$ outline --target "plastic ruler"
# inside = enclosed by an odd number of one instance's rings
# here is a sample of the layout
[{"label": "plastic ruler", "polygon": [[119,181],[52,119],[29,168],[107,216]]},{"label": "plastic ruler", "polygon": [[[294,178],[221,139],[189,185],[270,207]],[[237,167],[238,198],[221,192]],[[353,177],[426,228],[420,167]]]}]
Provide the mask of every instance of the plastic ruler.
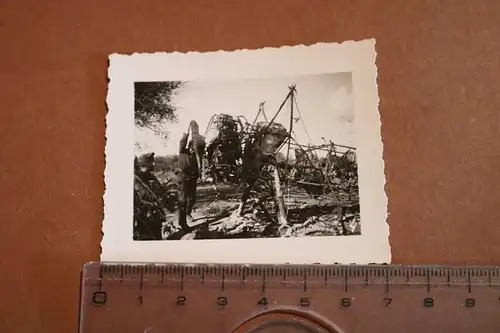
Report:
[{"label": "plastic ruler", "polygon": [[500,333],[500,267],[461,267],[378,265],[240,265],[107,263],[94,262],[84,266],[82,277],[80,320],[80,333],[121,332],[166,332],[181,333],[206,332],[210,333],[237,332],[304,332],[373,333],[469,332]]}]

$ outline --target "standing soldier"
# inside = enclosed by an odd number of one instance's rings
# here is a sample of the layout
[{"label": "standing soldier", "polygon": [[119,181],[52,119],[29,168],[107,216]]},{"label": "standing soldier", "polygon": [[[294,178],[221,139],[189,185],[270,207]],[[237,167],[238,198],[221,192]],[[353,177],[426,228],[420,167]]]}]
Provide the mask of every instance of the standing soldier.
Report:
[{"label": "standing soldier", "polygon": [[179,165],[179,187],[178,191],[179,199],[178,197],[179,205],[179,225],[182,229],[187,231],[189,227],[187,223],[187,219],[192,220],[192,215],[191,217],[192,210],[196,201],[197,181],[200,175],[193,140],[188,141],[189,133],[184,133],[180,141],[179,150],[179,157],[178,161]]},{"label": "standing soldier", "polygon": [[139,158],[134,159],[135,170],[134,181],[134,210],[135,214],[134,229],[134,238],[152,240],[161,240],[163,223],[166,221],[162,198],[163,194],[163,187],[154,174],[155,160],[155,153],[142,154]]}]

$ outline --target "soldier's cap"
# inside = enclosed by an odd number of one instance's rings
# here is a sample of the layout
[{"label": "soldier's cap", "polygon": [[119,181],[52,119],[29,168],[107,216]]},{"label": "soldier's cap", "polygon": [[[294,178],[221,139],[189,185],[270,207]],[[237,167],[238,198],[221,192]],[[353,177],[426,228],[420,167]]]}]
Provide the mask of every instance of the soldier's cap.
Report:
[{"label": "soldier's cap", "polygon": [[149,163],[154,162],[155,157],[155,153],[153,152],[149,153],[146,153],[139,156],[138,160],[139,164],[143,165]]}]

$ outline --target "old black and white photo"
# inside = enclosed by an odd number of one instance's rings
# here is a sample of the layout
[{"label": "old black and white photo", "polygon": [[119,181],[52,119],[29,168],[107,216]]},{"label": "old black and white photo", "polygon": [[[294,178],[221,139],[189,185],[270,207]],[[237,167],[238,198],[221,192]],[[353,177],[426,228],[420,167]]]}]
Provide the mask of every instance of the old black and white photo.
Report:
[{"label": "old black and white photo", "polygon": [[134,236],[136,240],[157,240],[329,236],[361,235],[356,152],[353,127],[352,75],[348,72],[307,76],[243,80],[168,82],[135,82],[135,122],[138,127],[136,141],[136,172],[134,176]]},{"label": "old black and white photo", "polygon": [[387,205],[378,102],[376,55],[373,40],[232,51],[111,55],[108,75],[110,79],[107,100],[106,157],[103,234],[101,260],[137,261],[303,263],[348,262],[390,262],[389,230],[386,222]]}]

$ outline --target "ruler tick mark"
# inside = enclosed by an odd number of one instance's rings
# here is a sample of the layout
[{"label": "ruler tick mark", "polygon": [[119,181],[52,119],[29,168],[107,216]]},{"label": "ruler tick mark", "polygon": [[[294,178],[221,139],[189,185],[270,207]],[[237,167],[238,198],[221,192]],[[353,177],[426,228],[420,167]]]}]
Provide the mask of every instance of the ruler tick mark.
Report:
[{"label": "ruler tick mark", "polygon": [[426,273],[427,285],[427,292],[430,292],[430,275],[428,269]]},{"label": "ruler tick mark", "polygon": [[388,293],[389,291],[389,275],[388,270],[386,270],[385,277],[385,292]]},{"label": "ruler tick mark", "polygon": [[472,287],[471,284],[471,280],[470,269],[468,272],[468,292],[470,295]]},{"label": "ruler tick mark", "polygon": [[141,269],[140,278],[140,290],[144,289],[143,288],[143,279],[144,269]]},{"label": "ruler tick mark", "polygon": [[488,285],[491,286],[491,280],[492,282],[491,277],[491,270],[488,270]]},{"label": "ruler tick mark", "polygon": [[448,287],[451,287],[450,274],[449,269],[447,272],[447,283]]},{"label": "ruler tick mark", "polygon": [[120,267],[120,283],[123,284],[124,278],[123,280],[124,273],[124,269],[123,265],[121,266]]},{"label": "ruler tick mark", "polygon": [[184,271],[181,267],[181,281],[180,288],[182,292],[184,288]]},{"label": "ruler tick mark", "polygon": [[103,265],[100,266],[99,279],[99,290],[102,290],[102,286],[103,274]]},{"label": "ruler tick mark", "polygon": [[262,283],[262,292],[265,293],[266,287],[266,275],[264,270],[263,274]]},{"label": "ruler tick mark", "polygon": [[222,270],[221,286],[221,291],[224,291],[225,283],[225,272],[226,271]]},{"label": "ruler tick mark", "polygon": [[348,279],[347,272],[345,272],[344,279],[344,291],[347,292],[348,288]]},{"label": "ruler tick mark", "polygon": [[307,274],[308,273],[304,272],[303,288],[304,292],[308,291],[307,290]]}]

